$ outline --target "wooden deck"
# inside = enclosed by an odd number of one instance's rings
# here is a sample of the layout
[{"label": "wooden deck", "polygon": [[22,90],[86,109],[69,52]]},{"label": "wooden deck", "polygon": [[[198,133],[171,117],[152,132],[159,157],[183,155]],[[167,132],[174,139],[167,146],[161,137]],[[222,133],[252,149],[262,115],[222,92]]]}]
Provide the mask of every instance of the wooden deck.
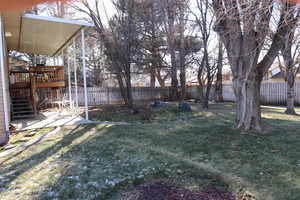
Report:
[{"label": "wooden deck", "polygon": [[37,89],[41,88],[46,89],[50,88],[55,90],[53,91],[56,92],[61,88],[65,88],[65,83],[64,66],[35,66],[28,69],[30,70],[14,71],[10,71],[9,81],[10,91],[11,98],[22,98],[27,101],[31,104],[34,111],[35,115],[37,114],[39,97],[38,96]]},{"label": "wooden deck", "polygon": [[35,66],[37,67],[32,67],[28,70],[20,71],[10,71],[10,88],[16,89],[29,88],[32,83],[33,78],[36,84],[36,88],[61,88],[65,87],[65,83],[64,66]]},{"label": "wooden deck", "polygon": [[45,83],[41,82],[37,82],[37,88],[61,88],[65,87],[65,81],[57,81],[55,82],[47,82]]}]

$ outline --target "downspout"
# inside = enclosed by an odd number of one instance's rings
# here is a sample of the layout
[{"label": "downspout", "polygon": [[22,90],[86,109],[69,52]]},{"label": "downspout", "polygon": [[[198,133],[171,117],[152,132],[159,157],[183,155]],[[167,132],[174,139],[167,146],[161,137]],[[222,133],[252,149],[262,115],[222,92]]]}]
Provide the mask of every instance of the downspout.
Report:
[{"label": "downspout", "polygon": [[5,141],[1,142],[2,143],[6,143],[9,139],[9,123],[8,98],[6,90],[5,73],[4,69],[5,65],[4,56],[5,58],[4,48],[5,44],[4,43],[5,38],[4,35],[4,28],[3,23],[2,16],[0,16],[0,36],[1,34],[0,43],[0,63],[2,87],[3,96],[4,112],[5,130],[5,134],[6,138]]}]

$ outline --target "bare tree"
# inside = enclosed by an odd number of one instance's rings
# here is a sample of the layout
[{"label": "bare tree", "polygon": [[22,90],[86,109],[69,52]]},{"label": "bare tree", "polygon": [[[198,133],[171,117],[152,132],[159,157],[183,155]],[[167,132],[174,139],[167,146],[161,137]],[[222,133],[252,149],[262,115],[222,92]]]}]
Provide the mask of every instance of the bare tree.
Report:
[{"label": "bare tree", "polygon": [[89,76],[89,81],[90,85],[92,85],[100,87],[102,86],[105,80],[105,75],[107,71],[107,67],[105,63],[105,58],[104,49],[102,43],[99,39],[98,37],[98,33],[93,30],[89,30],[91,31],[87,31],[85,35],[86,45],[88,47],[86,51],[86,62],[88,70]]},{"label": "bare tree", "polygon": [[34,14],[42,14],[50,16],[65,18],[75,18],[76,15],[70,4],[60,1],[53,1],[55,2],[45,3],[35,6],[32,11],[36,13]]},{"label": "bare tree", "polygon": [[222,70],[223,72],[223,66],[224,52],[223,43],[219,40],[218,54],[217,67],[216,82],[215,86],[216,96],[216,102],[223,102],[223,75]]},{"label": "bare tree", "polygon": [[140,43],[141,45],[141,51],[144,52],[142,57],[145,57],[142,60],[143,65],[146,66],[146,73],[150,73],[150,87],[154,88],[156,83],[156,71],[162,69],[162,54],[161,49],[165,46],[164,31],[162,30],[163,20],[164,20],[162,11],[159,5],[159,0],[141,0],[139,3],[141,8],[138,13],[140,19],[142,24],[142,34],[143,38]]},{"label": "bare tree", "polygon": [[185,34],[186,32],[188,19],[190,12],[188,5],[189,7],[189,0],[182,0],[178,2],[178,8],[179,12],[178,17],[178,35],[177,39],[179,42],[179,59],[180,79],[180,89],[181,87],[180,94],[180,99],[183,100],[186,98],[186,68],[187,62],[186,57],[190,52],[186,45],[187,43],[187,38]]},{"label": "bare tree", "polygon": [[210,93],[215,76],[217,67],[217,63],[215,57],[217,48],[214,48],[215,45],[213,44],[212,39],[214,37],[212,31],[212,27],[215,20],[214,15],[213,17],[212,7],[209,0],[196,0],[196,7],[197,13],[193,12],[194,18],[195,16],[195,21],[196,25],[199,30],[202,46],[202,57],[195,62],[198,64],[198,81],[200,86],[199,90],[203,108],[208,108],[208,105]]},{"label": "bare tree", "polygon": [[281,55],[283,59],[284,63],[282,64],[280,60],[280,57],[278,55],[279,66],[282,74],[287,84],[287,100],[286,109],[285,113],[287,114],[296,115],[295,106],[295,82],[297,75],[300,71],[300,37],[299,28],[295,28],[297,29],[292,30],[288,37],[289,38],[284,38],[284,45],[282,50],[281,51]]},{"label": "bare tree", "polygon": [[176,32],[175,34],[176,28],[176,19],[178,8],[177,4],[177,0],[160,0],[161,6],[162,9],[165,14],[165,27],[167,40],[169,55],[170,53],[171,67],[170,71],[171,81],[171,99],[174,100],[178,99],[179,96],[178,91],[178,72],[177,74],[178,66],[176,60]]},{"label": "bare tree", "polygon": [[[245,130],[253,130],[262,131],[260,101],[260,89],[262,80],[264,75],[271,66],[279,51],[283,46],[282,38],[286,38],[297,23],[299,17],[294,14],[297,7],[286,2],[281,2],[270,0],[253,0],[249,1],[245,0],[242,1],[238,0],[212,0],[214,11],[217,18],[215,28],[225,46],[233,75],[233,86],[237,104],[236,123],[235,127]],[[269,48],[262,54],[262,49],[266,40],[266,36],[270,31],[270,29],[276,29]],[[270,27],[273,19],[277,22],[277,26]],[[277,13],[281,13],[278,18]]]},{"label": "bare tree", "polygon": [[99,39],[102,41],[105,48],[105,53],[109,63],[111,64],[109,69],[115,76],[118,81],[119,87],[123,98],[126,105],[133,107],[133,102],[131,80],[131,69],[132,65],[135,61],[136,50],[138,38],[138,26],[136,22],[136,12],[138,9],[135,0],[117,0],[112,2],[116,10],[116,14],[111,18],[109,19],[109,23],[106,25],[104,22],[103,15],[99,14],[103,12],[100,5],[101,1],[99,0],[92,1],[83,1],[82,4],[85,8],[85,10],[77,6],[74,6],[76,9],[87,14],[95,24],[95,28],[99,35]]}]

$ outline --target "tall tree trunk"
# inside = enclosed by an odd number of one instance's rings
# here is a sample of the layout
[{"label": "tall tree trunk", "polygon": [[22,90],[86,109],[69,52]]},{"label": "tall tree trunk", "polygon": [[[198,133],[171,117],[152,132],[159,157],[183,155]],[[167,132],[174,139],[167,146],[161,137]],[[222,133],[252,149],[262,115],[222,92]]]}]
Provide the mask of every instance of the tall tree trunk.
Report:
[{"label": "tall tree trunk", "polygon": [[122,98],[123,98],[125,104],[128,105],[129,102],[128,99],[126,92],[126,91],[122,77],[120,73],[118,73],[116,74],[118,83]]},{"label": "tall tree trunk", "polygon": [[153,100],[155,96],[154,97],[154,92],[153,88],[154,89],[156,85],[156,75],[154,65],[153,66],[154,61],[152,61],[152,65],[150,69],[151,73],[150,74],[150,83],[151,93],[150,91],[151,98],[150,96],[151,100]]},{"label": "tall tree trunk", "polygon": [[183,60],[185,60],[182,56],[181,60],[182,64],[181,62],[180,71],[180,83],[181,91],[180,96],[181,100],[184,100],[186,97],[186,76],[185,63],[184,65],[185,61]]},{"label": "tall tree trunk", "polygon": [[286,109],[285,113],[287,114],[296,115],[295,106],[294,107],[295,91],[294,89],[295,85],[295,81],[296,73],[294,72],[295,66],[294,60],[292,55],[292,51],[293,39],[294,35],[292,34],[291,33],[288,39],[285,43],[285,45],[282,51],[283,55],[284,62],[285,66],[285,70],[281,70],[281,71],[285,76],[285,80],[287,84],[287,98]]},{"label": "tall tree trunk", "polygon": [[[202,105],[203,108],[203,101],[204,91],[204,87],[202,83],[200,83],[197,89],[199,94],[199,100]],[[198,102],[198,99],[197,100]]]},{"label": "tall tree trunk", "polygon": [[210,73],[208,73],[207,82],[205,88],[204,93],[201,94],[203,95],[202,102],[202,106],[204,109],[208,109],[209,107],[209,101],[210,93],[212,85],[212,77]]},{"label": "tall tree trunk", "polygon": [[176,46],[175,41],[175,2],[169,2],[171,3],[167,5],[168,19],[168,33],[167,37],[168,43],[168,49],[170,54],[171,60],[171,88],[170,93],[172,101],[173,100],[177,100],[178,98],[178,86],[177,69],[176,54],[175,50]]},{"label": "tall tree trunk", "polygon": [[[231,1],[213,0],[212,4],[217,19],[213,29],[218,32],[226,49],[229,61],[234,78],[233,81],[233,86],[236,98],[237,109],[236,122],[236,127],[246,131],[251,130],[262,131],[261,119],[260,96],[260,89],[263,76],[271,66],[279,51],[284,46],[284,42],[292,31],[297,26],[299,15],[295,11],[295,5],[286,3],[280,8],[280,17],[278,23],[277,29],[270,43],[269,48],[265,49],[265,55],[260,59],[261,55],[267,36],[270,31],[269,25],[272,21],[273,9],[276,6],[270,1],[251,0],[240,7],[239,1]],[[256,27],[257,31],[252,27],[254,23]]]},{"label": "tall tree trunk", "polygon": [[218,60],[217,67],[217,71],[216,88],[216,102],[223,102],[223,86],[222,81],[223,83],[222,77],[223,61],[223,44],[220,39],[219,43]]},{"label": "tall tree trunk", "polygon": [[133,106],[133,101],[132,90],[131,79],[130,64],[128,64],[130,65],[126,67],[125,74],[126,88],[126,92],[128,100],[127,104],[131,109]]},{"label": "tall tree trunk", "polygon": [[171,66],[172,64],[171,69],[171,99],[173,100],[177,100],[178,98],[178,86],[177,69],[177,65],[176,61],[175,50],[172,44],[171,47],[170,51],[171,55]]},{"label": "tall tree trunk", "polygon": [[162,77],[161,72],[161,70],[159,69],[157,69],[156,77],[160,85],[160,87],[165,87],[165,81],[166,79]]},{"label": "tall tree trunk", "polygon": [[199,69],[198,67],[197,77],[199,85],[198,89],[200,102],[202,102],[202,106],[203,104],[204,89],[204,85],[202,79],[202,75],[205,63],[205,58],[203,57],[200,64]]},{"label": "tall tree trunk", "polygon": [[212,83],[213,77],[212,78],[211,67],[209,61],[209,57],[208,55],[206,43],[204,45],[204,49],[203,62],[201,63],[202,67],[201,73],[203,73],[203,69],[207,69],[205,70],[206,74],[206,84],[204,81],[204,83],[202,82],[203,87],[202,98],[202,106],[204,109],[208,109],[209,105],[209,99],[210,91]]},{"label": "tall tree trunk", "polygon": [[154,21],[153,7],[153,3],[151,3],[151,9],[152,13],[151,18],[153,23],[151,23],[151,46],[152,44],[151,53],[152,57],[151,60],[150,77],[150,86],[151,88],[155,88],[156,78],[156,70],[155,70],[157,67],[157,60],[159,55],[157,47],[157,44],[156,39],[157,41],[156,32],[158,30],[154,29],[156,28]]},{"label": "tall tree trunk", "polygon": [[233,80],[233,86],[236,98],[236,128],[248,131],[249,130],[251,130],[262,131],[261,118],[260,97],[261,79],[254,76],[254,77],[250,78],[247,80],[243,80],[237,79]]},{"label": "tall tree trunk", "polygon": [[150,70],[150,86],[151,88],[155,88],[156,84],[156,79],[155,70],[153,66],[152,66]]},{"label": "tall tree trunk", "polygon": [[202,94],[202,98],[201,105],[202,103],[202,108],[207,109],[209,108],[209,95],[207,95],[208,93],[208,89],[207,91],[208,87],[207,86],[205,91],[203,85],[202,87],[202,91],[200,91]]},{"label": "tall tree trunk", "polygon": [[294,105],[295,99],[295,80],[293,72],[290,72],[292,71],[288,69],[287,72],[287,102],[286,109],[285,113],[288,114],[295,115],[297,114],[295,110],[295,103]]},{"label": "tall tree trunk", "polygon": [[180,76],[180,86],[181,88],[180,99],[183,100],[186,98],[186,60],[185,41],[185,33],[184,35],[185,27],[185,12],[183,8],[181,6],[180,8],[179,30],[180,44],[179,52]]}]

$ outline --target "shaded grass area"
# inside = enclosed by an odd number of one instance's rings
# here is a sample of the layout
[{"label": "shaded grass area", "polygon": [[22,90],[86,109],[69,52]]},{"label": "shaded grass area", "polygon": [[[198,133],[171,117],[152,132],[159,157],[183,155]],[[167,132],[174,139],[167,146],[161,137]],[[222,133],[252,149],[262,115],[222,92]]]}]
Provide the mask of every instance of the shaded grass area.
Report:
[{"label": "shaded grass area", "polygon": [[104,106],[99,106],[91,107],[89,110],[89,116],[91,119],[92,120],[107,121],[120,122],[134,122],[138,120],[140,120],[139,119],[138,115],[133,115],[131,110],[127,107],[124,105],[102,105]]},{"label": "shaded grass area", "polygon": [[[212,105],[209,111],[201,110],[200,106],[192,104],[193,112],[189,113],[179,113],[173,110],[164,110],[156,111],[154,119],[147,123],[129,126],[93,125],[64,128],[61,132],[44,140],[15,157],[1,164],[0,171],[0,192],[1,200],[10,199],[106,199],[117,200],[121,199],[122,194],[134,190],[134,186],[146,182],[166,182],[183,186],[190,189],[200,189],[213,186],[223,188],[239,195],[244,194],[257,197],[255,199],[293,200],[300,199],[300,133],[299,128],[300,116],[291,117],[280,113],[285,109],[276,107],[264,107],[264,123],[272,127],[270,131],[262,134],[252,133],[245,133],[231,129],[234,116],[232,104],[224,104]],[[0,158],[0,162],[6,158]]]},{"label": "shaded grass area", "polygon": [[[183,118],[194,117],[198,113],[192,112],[193,113],[187,112],[181,112],[179,108],[179,104],[177,103],[169,102],[164,106],[160,108],[151,108],[151,121],[141,119],[141,115],[144,111],[143,108],[147,105],[139,105],[139,112],[135,113],[134,114],[133,110],[124,105],[103,105],[90,108],[89,112],[91,120],[101,121],[124,122],[143,122],[143,123],[159,121],[172,121],[177,120]],[[191,103],[191,107],[195,110],[199,110],[198,105]],[[230,107],[231,110],[231,104]]]}]

